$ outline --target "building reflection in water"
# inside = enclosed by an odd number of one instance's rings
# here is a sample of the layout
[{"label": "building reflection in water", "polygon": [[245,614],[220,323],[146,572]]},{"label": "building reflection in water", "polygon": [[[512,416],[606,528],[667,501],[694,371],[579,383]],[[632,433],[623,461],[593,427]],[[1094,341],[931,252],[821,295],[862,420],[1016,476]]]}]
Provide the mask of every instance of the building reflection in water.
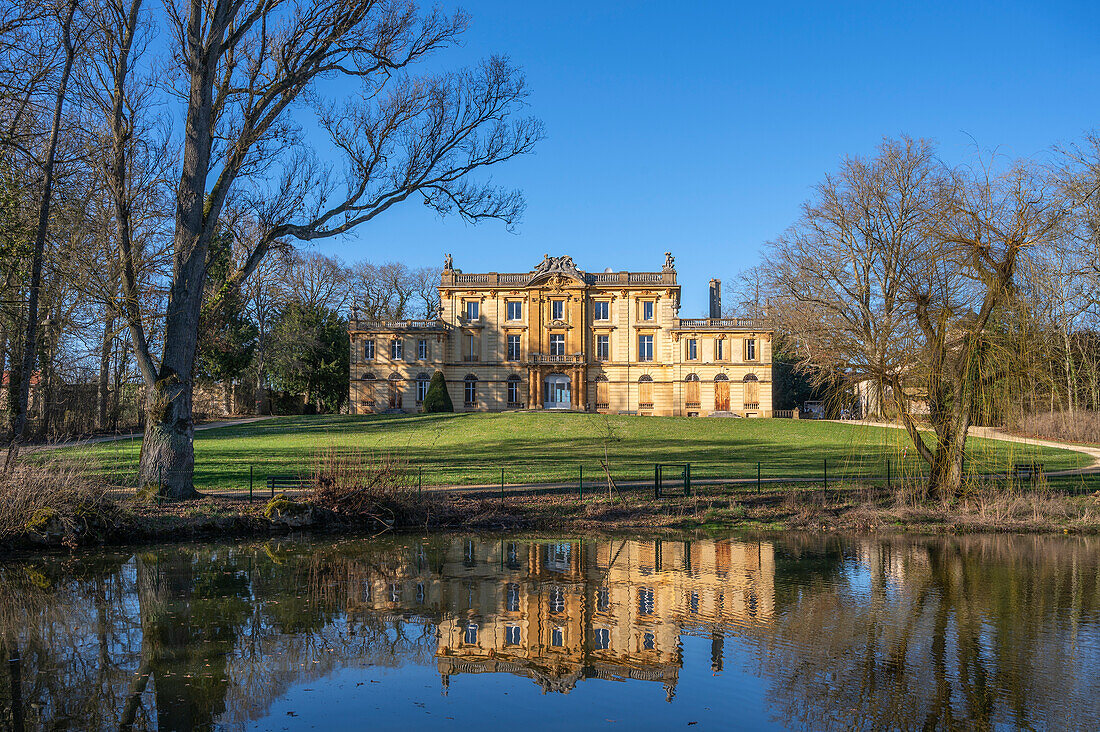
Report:
[{"label": "building reflection in water", "polygon": [[680,634],[684,631],[712,637],[712,671],[722,670],[723,637],[753,625],[771,623],[774,611],[774,552],[771,543],[723,540],[685,541],[599,539],[547,541],[486,540],[459,538],[433,548],[434,564],[423,546],[416,547],[407,571],[369,579],[359,598],[349,598],[349,610],[392,611],[415,609],[439,615],[436,659],[444,692],[457,674],[508,673],[529,678],[545,691],[568,692],[584,678],[662,682],[671,701],[681,669]]}]

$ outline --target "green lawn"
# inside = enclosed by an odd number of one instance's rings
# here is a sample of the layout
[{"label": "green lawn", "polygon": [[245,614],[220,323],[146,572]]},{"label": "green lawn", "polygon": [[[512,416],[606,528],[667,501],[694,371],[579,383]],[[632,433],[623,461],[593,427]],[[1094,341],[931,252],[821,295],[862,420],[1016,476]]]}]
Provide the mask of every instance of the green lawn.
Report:
[{"label": "green lawn", "polygon": [[[497,483],[503,466],[506,482],[576,481],[582,466],[586,482],[602,478],[600,464],[606,443],[616,479],[652,478],[654,462],[691,462],[693,479],[724,477],[755,477],[759,461],[763,477],[819,477],[827,459],[830,480],[884,475],[888,459],[894,476],[926,471],[901,430],[802,420],[605,416],[569,413],[505,413],[390,416],[338,416],[282,417],[247,425],[202,431],[196,434],[196,485],[200,490],[248,488],[250,465],[258,489],[269,475],[308,474],[316,450],[331,446],[396,454],[423,471],[423,485]],[[967,466],[969,471],[1004,472],[1013,461],[1040,460],[1051,470],[1086,466],[1089,459],[1075,452],[971,438]],[[79,448],[93,454],[95,465],[124,483],[132,479],[141,441],[124,441]]]}]

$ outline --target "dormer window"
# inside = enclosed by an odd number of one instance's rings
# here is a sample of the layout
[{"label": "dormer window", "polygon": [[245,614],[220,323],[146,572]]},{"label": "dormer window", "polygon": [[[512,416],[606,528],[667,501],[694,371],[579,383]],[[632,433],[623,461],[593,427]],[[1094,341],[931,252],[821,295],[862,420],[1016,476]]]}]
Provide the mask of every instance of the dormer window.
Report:
[{"label": "dormer window", "polygon": [[551,300],[551,320],[564,320],[564,300]]}]

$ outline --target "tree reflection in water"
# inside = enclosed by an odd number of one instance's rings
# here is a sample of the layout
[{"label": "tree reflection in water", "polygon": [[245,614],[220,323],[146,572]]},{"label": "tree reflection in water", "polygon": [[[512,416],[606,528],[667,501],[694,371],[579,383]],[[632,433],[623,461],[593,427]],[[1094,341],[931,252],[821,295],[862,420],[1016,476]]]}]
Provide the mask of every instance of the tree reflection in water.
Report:
[{"label": "tree reflection in water", "polygon": [[[445,694],[456,675],[505,674],[529,680],[546,692],[569,692],[587,679],[629,680],[642,684],[604,687],[627,702],[633,688],[654,688],[671,702],[681,687],[744,671],[730,660],[752,658],[750,671],[767,682],[758,703],[776,725],[809,729],[888,728],[1096,727],[1100,719],[1100,586],[1096,540],[1051,538],[867,539],[784,537],[766,541],[593,539],[556,541],[447,536],[169,548],[0,563],[0,646],[22,658],[21,691],[26,729],[239,729],[260,718],[292,688],[349,668],[433,667]],[[11,684],[0,684],[0,729],[11,721]],[[685,665],[684,641],[697,638],[703,651]]]}]

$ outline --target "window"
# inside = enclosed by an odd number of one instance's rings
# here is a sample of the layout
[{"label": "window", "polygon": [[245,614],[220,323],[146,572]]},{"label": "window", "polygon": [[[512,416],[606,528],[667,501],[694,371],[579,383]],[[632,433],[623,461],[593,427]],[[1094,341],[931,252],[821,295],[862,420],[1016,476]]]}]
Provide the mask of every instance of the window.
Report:
[{"label": "window", "polygon": [[655,609],[654,592],[651,588],[640,588],[638,591],[638,611],[639,615],[652,615]]},{"label": "window", "polygon": [[549,343],[550,345],[550,355],[562,356],[565,355],[565,334],[551,334]]},{"label": "window", "polygon": [[744,341],[744,355],[746,361],[755,361],[757,358],[757,347],[756,340],[751,338]]},{"label": "window", "polygon": [[375,357],[375,343],[373,339],[365,340],[364,347],[364,360],[373,360]]},{"label": "window", "polygon": [[516,583],[508,583],[506,590],[505,610],[509,612],[518,612],[520,609],[520,586]]},{"label": "window", "polygon": [[464,336],[464,349],[463,360],[467,362],[475,362],[479,360],[479,343],[478,336],[473,333],[469,333]]},{"label": "window", "polygon": [[697,339],[687,339],[687,360],[698,360],[698,343]]},{"label": "window", "polygon": [[603,586],[598,588],[597,593],[597,612],[608,612],[610,608],[610,598],[609,587]]},{"label": "window", "polygon": [[464,566],[471,567],[476,566],[476,548],[473,540],[467,539],[464,543],[463,560]]},{"label": "window", "polygon": [[596,650],[605,650],[610,648],[610,633],[609,629],[603,628],[596,628],[594,636]]},{"label": "window", "polygon": [[518,301],[508,301],[506,304],[506,319],[510,321],[517,321],[522,319],[522,302]]},{"label": "window", "polygon": [[402,340],[398,338],[394,338],[391,342],[391,359],[396,360],[401,360],[403,356],[403,344]]},{"label": "window", "polygon": [[417,604],[424,604],[426,597],[425,587],[423,583],[418,583],[416,590],[416,600]]},{"label": "window", "polygon": [[653,335],[640,335],[638,339],[638,361],[653,361]]},{"label": "window", "polygon": [[596,335],[596,359],[599,361],[605,361],[609,360],[609,335]]},{"label": "window", "polygon": [[416,378],[416,402],[418,405],[423,403],[426,397],[430,382],[428,375],[424,373],[419,373]]},{"label": "window", "polygon": [[400,409],[402,400],[402,382],[399,374],[395,373],[389,377],[390,389],[389,409]]},{"label": "window", "polygon": [[479,317],[479,301],[473,300],[465,301],[465,316],[467,320],[477,320]]},{"label": "window", "polygon": [[519,394],[521,381],[519,376],[513,375],[507,379],[507,401],[509,406],[518,406],[520,402]]},{"label": "window", "polygon": [[400,584],[396,583],[391,583],[389,591],[389,598],[391,603],[397,603],[401,601],[401,588]]},{"label": "window", "polygon": [[556,586],[551,588],[549,596],[549,611],[554,614],[559,614],[564,612],[565,608],[565,595],[562,588]]},{"label": "window", "polygon": [[477,643],[478,631],[478,624],[471,622],[465,626],[464,643],[469,645],[473,645]]},{"label": "window", "polygon": [[521,642],[521,630],[520,626],[514,625],[508,625],[506,628],[506,636],[505,641],[506,645],[519,645]]},{"label": "window", "polygon": [[715,358],[718,362],[724,360],[724,345],[725,341],[721,339],[715,339]]},{"label": "window", "polygon": [[368,372],[361,377],[364,382],[361,392],[361,401],[364,406],[373,407],[375,404],[375,376]]},{"label": "window", "polygon": [[419,339],[417,346],[417,356],[418,360],[426,360],[428,357],[428,343],[427,339]]},{"label": "window", "polygon": [[654,318],[654,301],[641,301],[641,319],[644,321],[652,321]]},{"label": "window", "polygon": [[518,545],[514,542],[508,544],[506,554],[506,564],[509,569],[520,569],[519,552]]},{"label": "window", "polygon": [[551,646],[560,648],[564,646],[564,628],[560,627],[554,627],[551,632]]},{"label": "window", "polygon": [[507,335],[507,360],[512,361],[520,361],[521,335]]},{"label": "window", "polygon": [[651,632],[644,632],[642,640],[642,646],[643,650],[655,650],[656,647],[655,642],[655,635]]},{"label": "window", "polygon": [[593,316],[594,320],[601,321],[609,320],[609,311],[610,303],[606,301],[595,301],[593,304]]},{"label": "window", "polygon": [[699,594],[695,591],[691,591],[689,599],[689,606],[691,614],[699,614]]},{"label": "window", "polygon": [[653,409],[653,378],[648,375],[644,375],[639,378],[638,391],[639,409]]},{"label": "window", "polygon": [[466,407],[477,407],[477,377],[471,374],[464,377],[464,401]]},{"label": "window", "polygon": [[564,320],[564,300],[551,300],[551,320]]},{"label": "window", "polygon": [[565,573],[569,571],[571,567],[571,553],[572,545],[567,542],[560,542],[548,545],[547,544],[546,567],[549,571]]}]

